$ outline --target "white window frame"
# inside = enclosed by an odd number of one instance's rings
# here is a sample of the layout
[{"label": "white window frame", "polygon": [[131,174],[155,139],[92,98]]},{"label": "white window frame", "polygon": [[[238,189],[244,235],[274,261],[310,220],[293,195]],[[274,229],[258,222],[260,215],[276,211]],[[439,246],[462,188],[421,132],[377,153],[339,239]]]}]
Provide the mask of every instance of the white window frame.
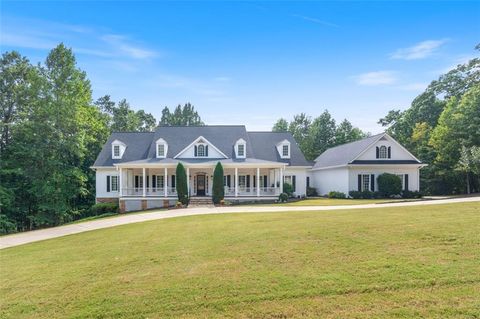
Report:
[{"label": "white window frame", "polygon": [[[365,191],[366,190],[370,191],[371,189],[371,174],[362,174],[361,177],[361,191]],[[367,185],[366,183],[366,179],[368,179]],[[366,188],[364,187],[367,186]]]},{"label": "white window frame", "polygon": [[388,148],[384,145],[383,145],[379,147],[379,159],[387,159],[388,157]]},{"label": "white window frame", "polygon": [[[168,145],[164,139],[160,138],[156,141],[156,157],[159,158],[166,158],[168,150]],[[163,146],[163,154],[160,154],[159,148],[161,147],[159,146]]]},{"label": "white window frame", "polygon": [[113,157],[120,157],[120,151],[121,153],[120,146],[120,145],[113,145]]},{"label": "white window frame", "polygon": [[245,144],[238,144],[237,149],[237,157],[243,157],[241,158],[245,157]]},{"label": "white window frame", "polygon": [[[119,190],[119,176],[117,175],[111,175],[110,178],[110,191],[113,192],[118,192]],[[113,186],[115,185],[116,187]]]},{"label": "white window frame", "polygon": [[293,188],[293,178],[292,176],[294,175],[285,175],[284,178],[284,183],[286,183],[292,186]]},{"label": "white window frame", "polygon": [[[290,156],[290,152],[289,148],[290,148],[288,144],[284,144],[283,146],[282,144],[282,156],[284,157],[288,157]],[[286,153],[285,151],[286,149]]]},{"label": "white window frame", "polygon": [[[236,141],[235,146],[235,153],[237,158],[246,158],[246,141],[242,139],[240,139]],[[242,147],[243,153],[244,154],[240,154],[240,146]]]},{"label": "white window frame", "polygon": [[[289,141],[287,140],[285,140],[277,144],[277,150],[280,156],[280,158],[285,159],[290,159],[291,155],[291,145]],[[284,147],[287,147],[288,153],[286,156],[284,153]]]},{"label": "white window frame", "polygon": [[405,174],[394,174],[397,176],[401,179],[402,186],[402,190],[405,190]]},{"label": "white window frame", "polygon": [[[197,145],[197,157],[207,157],[206,154],[206,144],[202,143],[198,144]],[[200,146],[202,147],[203,153],[201,156],[200,152]]]},{"label": "white window frame", "polygon": [[[126,148],[126,145],[118,140],[116,140],[112,142],[112,159],[120,159],[122,158]],[[118,147],[119,154],[117,156],[115,153],[115,149]]]},{"label": "white window frame", "polygon": [[165,176],[163,175],[156,175],[156,188],[164,188],[165,186]]}]

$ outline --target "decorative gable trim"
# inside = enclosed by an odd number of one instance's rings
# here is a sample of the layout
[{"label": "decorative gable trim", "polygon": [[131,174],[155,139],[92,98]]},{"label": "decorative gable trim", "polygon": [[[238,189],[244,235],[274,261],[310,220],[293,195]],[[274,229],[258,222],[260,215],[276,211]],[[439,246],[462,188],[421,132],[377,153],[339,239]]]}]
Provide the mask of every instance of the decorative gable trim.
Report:
[{"label": "decorative gable trim", "polygon": [[202,140],[203,140],[204,143],[210,146],[214,149],[225,158],[228,158],[225,154],[218,149],[218,148],[205,138],[203,136],[199,136],[198,138],[193,141],[193,142],[183,149],[177,154],[172,158],[177,158],[186,151],[190,148],[194,146]]},{"label": "decorative gable trim", "polygon": [[[395,144],[401,148],[403,150],[410,156],[418,162],[421,163],[421,161],[419,160],[410,152],[402,145],[386,133],[382,133],[384,134],[379,135],[377,139],[376,139],[361,152],[354,158],[348,163],[350,163],[356,160],[360,157],[378,142],[378,141],[383,140],[387,140]],[[384,160],[387,160],[391,158],[391,152],[392,151],[388,150],[389,156]]]}]

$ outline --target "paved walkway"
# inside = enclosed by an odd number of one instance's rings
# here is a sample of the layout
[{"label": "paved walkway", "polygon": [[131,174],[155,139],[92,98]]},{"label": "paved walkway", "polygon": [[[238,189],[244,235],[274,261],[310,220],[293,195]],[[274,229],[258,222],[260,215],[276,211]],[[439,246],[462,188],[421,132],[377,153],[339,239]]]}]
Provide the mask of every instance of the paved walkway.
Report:
[{"label": "paved walkway", "polygon": [[357,209],[395,207],[430,205],[467,202],[480,202],[480,197],[468,197],[464,198],[445,199],[407,202],[376,204],[348,205],[334,206],[238,206],[216,207],[197,207],[184,209],[151,211],[143,213],[121,215],[117,217],[107,218],[89,221],[45,229],[26,232],[0,237],[0,249],[11,247],[38,241],[59,237],[93,230],[146,221],[186,216],[212,214],[234,213],[257,212],[276,212],[299,211],[315,211],[334,210]]}]

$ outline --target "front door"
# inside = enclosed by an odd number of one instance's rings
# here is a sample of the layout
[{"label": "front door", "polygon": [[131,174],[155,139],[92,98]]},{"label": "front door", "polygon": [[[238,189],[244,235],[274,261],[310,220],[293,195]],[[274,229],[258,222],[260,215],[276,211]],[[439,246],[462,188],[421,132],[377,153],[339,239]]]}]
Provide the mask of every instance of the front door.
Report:
[{"label": "front door", "polygon": [[206,183],[205,182],[206,176],[204,175],[197,175],[197,196],[204,196],[206,195],[205,186]]}]

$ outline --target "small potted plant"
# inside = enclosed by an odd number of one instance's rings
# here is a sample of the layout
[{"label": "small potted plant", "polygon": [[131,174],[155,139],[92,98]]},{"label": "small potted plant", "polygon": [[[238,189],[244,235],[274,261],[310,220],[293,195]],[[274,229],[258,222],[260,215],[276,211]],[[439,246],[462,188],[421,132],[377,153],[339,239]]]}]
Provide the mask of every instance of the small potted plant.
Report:
[{"label": "small potted plant", "polygon": [[221,205],[219,206],[224,206],[225,205],[225,201],[223,198],[222,200],[220,200],[219,204]]},{"label": "small potted plant", "polygon": [[176,206],[174,207],[178,208],[182,208],[183,206],[182,202],[178,201],[176,202]]}]

